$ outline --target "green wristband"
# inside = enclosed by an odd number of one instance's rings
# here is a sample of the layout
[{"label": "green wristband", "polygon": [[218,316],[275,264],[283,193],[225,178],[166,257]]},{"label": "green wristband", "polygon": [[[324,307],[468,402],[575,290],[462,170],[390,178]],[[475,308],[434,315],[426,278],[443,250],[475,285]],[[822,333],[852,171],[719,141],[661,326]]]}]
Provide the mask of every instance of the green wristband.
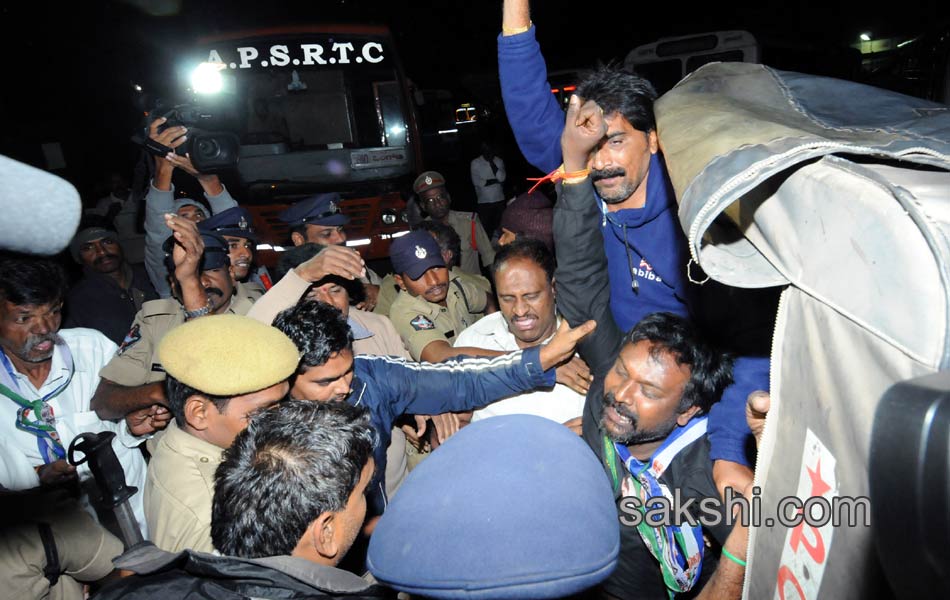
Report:
[{"label": "green wristband", "polygon": [[727,550],[723,546],[722,550],[722,554],[735,563],[742,567],[746,567],[746,561],[740,559],[733,555]]}]

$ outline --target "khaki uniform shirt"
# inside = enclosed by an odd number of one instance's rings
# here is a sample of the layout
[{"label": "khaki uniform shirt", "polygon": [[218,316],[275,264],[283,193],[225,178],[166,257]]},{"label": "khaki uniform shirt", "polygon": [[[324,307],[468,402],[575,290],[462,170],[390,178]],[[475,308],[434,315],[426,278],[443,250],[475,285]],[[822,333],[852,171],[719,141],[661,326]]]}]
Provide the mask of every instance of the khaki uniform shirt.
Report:
[{"label": "khaki uniform shirt", "polygon": [[[134,387],[165,380],[165,372],[159,361],[157,352],[160,341],[169,330],[185,322],[185,312],[183,306],[175,299],[160,299],[144,303],[141,310],[136,314],[132,327],[120,346],[116,354],[100,372],[101,377],[123,386]],[[238,282],[228,313],[243,315],[248,313],[261,292],[257,286],[247,286]]]},{"label": "khaki uniform shirt", "polygon": [[[380,284],[380,290],[376,306],[372,312],[389,317],[391,308],[399,292],[399,288],[392,274],[387,274]],[[483,276],[465,272],[458,267],[453,267],[450,271],[450,278],[458,278],[465,282],[470,284],[475,287],[480,288],[487,294],[492,294],[491,284],[487,278]]]},{"label": "khaki uniform shirt", "polygon": [[473,213],[450,210],[448,217],[448,223],[459,235],[461,242],[460,268],[465,272],[480,275],[479,258],[480,254],[482,265],[489,267],[494,261],[495,251],[488,236],[477,215],[474,215],[474,239],[477,250],[473,248]]},{"label": "khaki uniform shirt", "polygon": [[[113,571],[112,559],[124,552],[122,542],[98,524],[79,506],[66,504],[55,512],[42,512],[34,515],[37,521],[28,520],[17,526],[4,528],[0,541],[0,578],[4,586],[0,598],[43,598],[49,600],[82,600],[85,596],[82,582],[94,582]],[[56,585],[51,587],[42,570],[47,566],[46,552],[36,521],[46,522],[50,527],[61,567],[61,575]]]},{"label": "khaki uniform shirt", "polygon": [[178,552],[187,548],[204,552],[213,551],[210,531],[215,470],[223,458],[223,449],[191,435],[172,423],[166,429],[155,444],[147,475],[144,491],[144,506],[151,539],[159,548],[172,552]]},{"label": "khaki uniform shirt", "polygon": [[391,308],[390,319],[403,339],[414,360],[419,360],[424,349],[429,343],[440,340],[452,344],[456,336],[483,316],[486,306],[486,297],[484,291],[457,277],[451,277],[445,307],[428,302],[421,296],[414,297],[405,291],[400,291]]}]

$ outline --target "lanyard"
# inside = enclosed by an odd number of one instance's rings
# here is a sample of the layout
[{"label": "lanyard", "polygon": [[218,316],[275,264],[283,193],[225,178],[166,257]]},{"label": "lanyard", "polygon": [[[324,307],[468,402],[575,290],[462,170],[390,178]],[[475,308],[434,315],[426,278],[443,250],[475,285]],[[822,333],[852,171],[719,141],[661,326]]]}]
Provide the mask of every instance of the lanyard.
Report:
[{"label": "lanyard", "polygon": [[[626,467],[628,472],[627,480],[633,493],[639,497],[641,510],[645,516],[637,526],[638,532],[652,554],[659,562],[665,583],[671,596],[676,593],[688,591],[699,581],[704,548],[701,526],[692,527],[688,524],[678,525],[673,524],[656,526],[649,523],[645,515],[650,508],[652,498],[665,497],[672,503],[673,497],[667,486],[658,480],[678,453],[706,434],[707,417],[692,419],[686,426],[674,431],[646,463],[634,458],[624,444],[612,443],[605,437],[605,450],[613,449]],[[612,463],[612,456],[607,461]]]},{"label": "lanyard", "polygon": [[57,388],[35,400],[29,400],[23,396],[12,364],[4,352],[0,349],[0,361],[4,368],[0,372],[0,395],[7,397],[20,407],[17,413],[16,428],[36,436],[38,450],[45,464],[66,458],[66,453],[55,425],[55,414],[48,402],[62,393],[69,386],[75,371],[74,363],[70,352],[65,343],[57,346],[62,353],[69,372],[68,377]]}]

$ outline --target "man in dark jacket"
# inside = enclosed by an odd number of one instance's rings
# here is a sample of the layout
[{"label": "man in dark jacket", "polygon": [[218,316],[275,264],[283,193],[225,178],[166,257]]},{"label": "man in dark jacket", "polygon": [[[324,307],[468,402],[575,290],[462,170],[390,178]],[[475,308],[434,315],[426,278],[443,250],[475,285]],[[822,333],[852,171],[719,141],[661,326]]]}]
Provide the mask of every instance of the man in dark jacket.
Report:
[{"label": "man in dark jacket", "polygon": [[[613,318],[601,230],[596,225],[601,216],[589,178],[583,175],[565,181],[555,210],[554,227],[558,267],[556,273],[559,310],[570,323],[594,318],[599,326],[580,346],[580,353],[594,375],[583,414],[583,435],[604,466],[618,499],[621,522],[621,548],[617,568],[603,585],[606,598],[664,598],[697,593],[716,567],[718,551],[706,547],[706,538],[724,545],[729,527],[666,523],[663,527],[632,523],[630,516],[649,509],[641,499],[660,496],[693,499],[695,508],[703,499],[718,499],[709,452],[706,415],[731,380],[731,361],[702,341],[694,327],[684,317],[663,311],[645,316],[625,335]],[[566,171],[582,171],[592,148],[604,138],[609,121],[593,101],[582,106],[575,96],[569,107],[562,143]]]},{"label": "man in dark jacket", "polygon": [[150,545],[135,548],[115,561],[118,567],[137,573],[101,591],[99,599],[191,598],[283,598],[294,597],[345,598],[386,598],[390,593],[349,572],[336,568],[358,533],[366,511],[365,491],[374,471],[373,450],[376,439],[368,410],[339,403],[288,402],[258,413],[225,453],[224,460],[216,472],[212,519],[212,538],[221,556],[187,550],[176,554],[162,551]]},{"label": "man in dark jacket", "polygon": [[83,276],[72,288],[67,295],[64,328],[85,327],[98,330],[119,346],[143,303],[159,298],[143,266],[129,264],[126,260],[116,232],[98,227],[90,227],[79,231],[71,242],[70,251],[75,261],[83,266]]}]

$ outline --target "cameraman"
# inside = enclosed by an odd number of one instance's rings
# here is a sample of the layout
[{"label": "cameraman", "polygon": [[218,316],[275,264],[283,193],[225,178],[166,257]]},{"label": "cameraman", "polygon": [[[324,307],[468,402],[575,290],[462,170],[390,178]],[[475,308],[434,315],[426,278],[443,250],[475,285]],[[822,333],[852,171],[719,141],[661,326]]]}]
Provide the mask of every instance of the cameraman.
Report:
[{"label": "cameraman", "polygon": [[[145,264],[150,278],[161,299],[171,297],[165,266],[162,245],[169,233],[163,216],[167,213],[174,213],[194,221],[200,221],[209,216],[200,201],[189,199],[175,200],[172,176],[176,167],[195,177],[202,187],[213,215],[238,205],[220,181],[217,175],[197,172],[188,155],[181,156],[172,151],[164,156],[155,156],[155,173],[146,197],[145,229],[146,233]],[[187,128],[183,126],[168,127],[159,133],[159,128],[166,122],[167,118],[161,117],[152,122],[149,128],[149,138],[173,150],[187,141]]]}]

